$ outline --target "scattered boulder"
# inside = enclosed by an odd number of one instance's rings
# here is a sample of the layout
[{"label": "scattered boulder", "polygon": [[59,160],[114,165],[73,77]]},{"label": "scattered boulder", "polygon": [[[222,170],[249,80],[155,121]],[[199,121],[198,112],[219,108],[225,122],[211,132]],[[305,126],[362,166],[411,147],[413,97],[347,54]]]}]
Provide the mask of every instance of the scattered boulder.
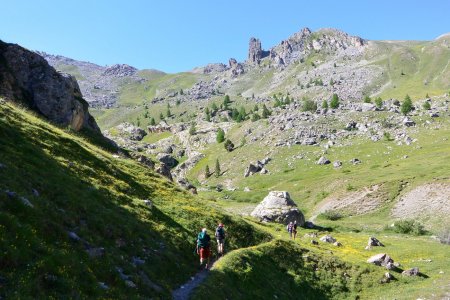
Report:
[{"label": "scattered boulder", "polygon": [[271,158],[267,157],[262,160],[255,163],[250,163],[249,165],[246,169],[244,173],[244,177],[247,177],[255,174],[259,172],[261,174],[267,174],[268,172],[269,171],[264,168],[266,164],[268,164],[271,160]]},{"label": "scattered boulder", "polygon": [[139,141],[141,141],[147,134],[144,130],[127,122],[120,124],[116,127],[121,133],[128,135],[130,140]]},{"label": "scattered boulder", "polygon": [[40,194],[36,189],[32,189],[32,192],[33,196],[38,197],[40,196]]},{"label": "scattered boulder", "polygon": [[354,165],[360,164],[361,162],[358,158],[354,158],[349,162],[352,163]]},{"label": "scattered boulder", "polygon": [[296,204],[290,197],[289,193],[285,191],[271,191],[263,200],[253,211],[251,214],[251,216],[259,218],[261,220],[274,222],[286,224],[292,221],[297,221],[298,226],[303,226],[305,222],[304,216],[302,212],[298,209]]},{"label": "scattered boulder", "polygon": [[320,165],[324,165],[332,163],[327,158],[323,156],[321,157],[320,157],[316,164]]},{"label": "scattered boulder", "polygon": [[420,274],[419,269],[418,267],[414,267],[414,268],[407,270],[403,271],[402,274],[404,276],[418,276]]},{"label": "scattered boulder", "polygon": [[24,204],[26,206],[33,208],[34,206],[28,199],[22,196],[20,197],[19,198],[23,205]]},{"label": "scattered boulder", "polygon": [[128,287],[132,288],[136,288],[136,285],[133,281],[129,280],[125,280],[125,285]]},{"label": "scattered boulder", "polygon": [[144,165],[153,170],[155,168],[155,164],[152,160],[147,157],[143,155],[138,155],[136,159],[138,162]]},{"label": "scattered boulder", "polygon": [[332,244],[337,247],[341,247],[342,245],[343,244],[337,241]]},{"label": "scattered boulder", "polygon": [[75,232],[69,231],[68,234],[69,238],[73,241],[77,242],[81,240],[81,239]]},{"label": "scattered boulder", "polygon": [[311,240],[311,244],[314,245],[319,245],[319,243],[317,241],[313,240]]},{"label": "scattered boulder", "polygon": [[[374,264],[378,266],[383,266],[389,268],[396,265],[393,265],[394,261],[393,260],[390,256],[385,253],[381,253],[371,257],[366,261],[369,263],[370,263]],[[389,263],[389,267],[388,265]]]},{"label": "scattered boulder", "polygon": [[143,200],[143,203],[148,207],[151,209],[153,206],[153,202],[150,200],[147,199]]},{"label": "scattered boulder", "polygon": [[168,154],[164,153],[159,153],[156,158],[157,158],[157,160],[164,164],[170,169],[174,167],[178,164],[178,160],[177,160],[172,156]]},{"label": "scattered boulder", "polygon": [[185,189],[189,191],[193,194],[197,194],[197,188],[193,185],[185,178],[178,178],[177,181],[178,184]]},{"label": "scattered boulder", "polygon": [[386,272],[383,277],[380,281],[380,283],[388,283],[395,278],[388,272]]},{"label": "scattered boulder", "polygon": [[303,236],[306,238],[317,238],[318,236],[318,234],[314,232],[312,233],[307,233]]},{"label": "scattered boulder", "polygon": [[335,243],[338,241],[335,238],[329,235],[326,235],[322,237],[321,236],[320,241],[328,243]]},{"label": "scattered boulder", "polygon": [[338,161],[333,162],[333,167],[336,168],[340,168],[342,166],[342,162],[338,160]]},{"label": "scattered boulder", "polygon": [[165,177],[171,181],[173,181],[173,179],[172,175],[170,171],[170,169],[166,164],[162,163],[156,168],[156,170],[155,171]]},{"label": "scattered boulder", "polygon": [[353,130],[357,128],[357,123],[354,121],[350,121],[350,122],[346,124],[345,129],[348,130]]},{"label": "scattered boulder", "polygon": [[404,126],[405,125],[407,127],[411,127],[416,125],[416,124],[411,118],[407,117],[405,117],[402,122]]},{"label": "scattered boulder", "polygon": [[377,238],[373,237],[369,237],[368,244],[369,247],[374,246],[379,246],[384,247],[384,246]]}]

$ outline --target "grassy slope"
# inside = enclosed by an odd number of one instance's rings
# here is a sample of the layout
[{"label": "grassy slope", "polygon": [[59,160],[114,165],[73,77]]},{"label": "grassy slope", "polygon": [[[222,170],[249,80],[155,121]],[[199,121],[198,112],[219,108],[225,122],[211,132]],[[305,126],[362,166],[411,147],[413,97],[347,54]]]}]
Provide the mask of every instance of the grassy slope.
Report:
[{"label": "grassy slope", "polygon": [[[369,233],[331,233],[344,245],[338,248],[330,244],[310,245],[310,238],[303,238],[303,235],[312,230],[300,229],[296,242],[288,241],[283,227],[278,225],[263,225],[264,230],[272,233],[277,239],[271,242],[231,252],[215,266],[205,284],[196,290],[193,299],[256,299],[349,299],[357,297],[361,299],[410,299],[435,297],[440,298],[450,291],[448,271],[450,267],[450,260],[447,255],[448,247],[426,237],[420,238],[389,234],[377,237],[385,243],[386,247],[369,251],[364,250]],[[365,261],[371,256],[385,251],[401,264],[401,269],[407,269],[416,266],[429,278],[422,277],[408,278],[400,275],[401,270],[390,272],[397,279],[388,284],[380,284],[386,269],[370,265]],[[432,258],[431,263],[425,260]]]},{"label": "grassy slope", "polygon": [[[231,238],[231,246],[235,248],[255,244],[265,239],[265,234],[259,232],[242,220],[228,216],[207,206],[140,165],[127,159],[115,158],[109,153],[89,143],[84,139],[50,125],[36,117],[3,102],[0,107],[0,131],[1,141],[0,162],[3,166],[0,170],[0,249],[2,256],[0,261],[1,297],[79,298],[92,297],[112,298],[168,297],[170,289],[185,281],[196,270],[197,258],[192,254],[196,232],[202,227],[213,228],[217,221],[226,222],[230,228],[246,239]],[[88,244],[92,247],[105,247],[105,256],[98,258],[90,258],[85,250]],[[115,268],[120,266],[138,288],[127,288]],[[86,243],[70,241],[68,231],[75,231]],[[155,290],[141,274],[143,272],[154,283],[162,287],[161,291]],[[144,265],[132,266],[132,257],[139,257],[145,260]],[[23,205],[18,197],[26,197],[33,204],[33,208]],[[142,199],[152,199],[154,206],[151,210],[143,204]],[[11,199],[6,195],[5,190],[14,191],[18,195]],[[99,287],[99,282],[104,282],[111,288],[105,291]],[[39,196],[33,194],[32,189],[37,189]]]}]

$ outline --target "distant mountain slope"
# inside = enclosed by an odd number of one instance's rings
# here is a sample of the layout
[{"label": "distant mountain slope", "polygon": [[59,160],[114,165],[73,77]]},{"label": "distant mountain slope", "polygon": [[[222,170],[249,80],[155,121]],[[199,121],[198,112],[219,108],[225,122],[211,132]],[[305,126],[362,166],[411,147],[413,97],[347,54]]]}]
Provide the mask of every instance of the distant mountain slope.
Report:
[{"label": "distant mountain slope", "polygon": [[[450,89],[450,69],[448,65],[450,58],[449,35],[443,35],[436,40],[419,42],[411,41],[372,41],[349,35],[336,29],[322,29],[315,32],[305,28],[267,50],[263,49],[261,41],[255,38],[250,39],[247,60],[242,63],[230,58],[229,64],[210,64],[204,67],[195,68],[193,72],[168,75],[158,71],[146,70],[140,72],[126,65],[114,65],[108,69],[125,69],[130,72],[120,73],[107,71],[107,68],[58,56],[43,54],[48,61],[59,70],[68,72],[77,77],[84,95],[95,107],[108,107],[124,104],[128,105],[173,98],[189,102],[210,99],[219,93],[245,97],[264,98],[279,92],[288,93],[297,98],[308,97],[316,100],[329,97],[334,92],[344,99],[355,101],[361,100],[365,95],[379,95],[385,98],[402,98],[408,92],[413,98],[442,94]],[[178,94],[181,88],[185,90],[183,94]]]}]

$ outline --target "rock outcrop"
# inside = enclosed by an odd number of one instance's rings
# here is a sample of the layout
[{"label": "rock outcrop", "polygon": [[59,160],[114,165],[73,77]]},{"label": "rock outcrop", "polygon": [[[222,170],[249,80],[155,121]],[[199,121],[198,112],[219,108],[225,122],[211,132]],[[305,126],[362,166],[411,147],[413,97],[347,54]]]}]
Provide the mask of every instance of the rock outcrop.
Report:
[{"label": "rock outcrop", "polygon": [[230,58],[229,61],[229,68],[231,73],[231,77],[236,77],[244,73],[244,68],[242,64],[237,62],[237,60],[233,58]]},{"label": "rock outcrop", "polygon": [[0,41],[0,95],[11,101],[18,102],[37,112],[58,125],[69,126],[76,131],[86,128],[100,132],[95,120],[89,113],[88,108],[88,104],[83,98],[76,80],[71,75],[59,73],[52,67],[47,62],[43,57],[20,46],[15,44],[11,44]]},{"label": "rock outcrop", "polygon": [[137,69],[133,67],[126,64],[116,64],[107,68],[103,73],[103,75],[111,75],[117,77],[123,77],[130,76],[134,75],[137,71]]},{"label": "rock outcrop", "polygon": [[299,210],[294,202],[290,197],[289,193],[285,191],[271,191],[264,199],[253,211],[251,214],[251,216],[261,219],[261,220],[286,224],[292,221],[297,221],[298,226],[303,226],[305,222],[303,213]]},{"label": "rock outcrop", "polygon": [[249,42],[248,59],[248,63],[253,65],[257,65],[259,64],[261,59],[269,55],[268,51],[263,51],[260,40],[253,37],[252,37]]}]

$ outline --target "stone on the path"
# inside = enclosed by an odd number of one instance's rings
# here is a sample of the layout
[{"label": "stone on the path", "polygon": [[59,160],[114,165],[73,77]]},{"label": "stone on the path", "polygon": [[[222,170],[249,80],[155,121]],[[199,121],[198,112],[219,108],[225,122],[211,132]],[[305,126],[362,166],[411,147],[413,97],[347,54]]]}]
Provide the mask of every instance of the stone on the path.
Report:
[{"label": "stone on the path", "polygon": [[99,247],[95,248],[90,248],[86,250],[86,251],[91,258],[98,258],[104,256],[105,252],[105,249],[102,247]]},{"label": "stone on the path", "polygon": [[73,241],[77,242],[81,240],[81,239],[75,232],[69,231],[68,234],[69,238]]},{"label": "stone on the path", "polygon": [[147,199],[143,200],[143,202],[147,207],[152,208],[153,206],[153,202],[150,200]]},{"label": "stone on the path", "polygon": [[128,287],[132,288],[136,288],[136,285],[133,281],[129,280],[125,280],[125,285]]},{"label": "stone on the path", "polygon": [[298,209],[296,204],[290,197],[289,193],[285,191],[271,191],[263,200],[253,211],[251,214],[251,216],[259,218],[261,220],[274,222],[286,224],[292,221],[292,222],[297,221],[298,226],[303,226],[305,222],[304,216],[302,212]]},{"label": "stone on the path", "polygon": [[19,199],[21,200],[22,204],[24,204],[26,206],[33,208],[34,206],[28,199],[24,197],[20,197]]}]

